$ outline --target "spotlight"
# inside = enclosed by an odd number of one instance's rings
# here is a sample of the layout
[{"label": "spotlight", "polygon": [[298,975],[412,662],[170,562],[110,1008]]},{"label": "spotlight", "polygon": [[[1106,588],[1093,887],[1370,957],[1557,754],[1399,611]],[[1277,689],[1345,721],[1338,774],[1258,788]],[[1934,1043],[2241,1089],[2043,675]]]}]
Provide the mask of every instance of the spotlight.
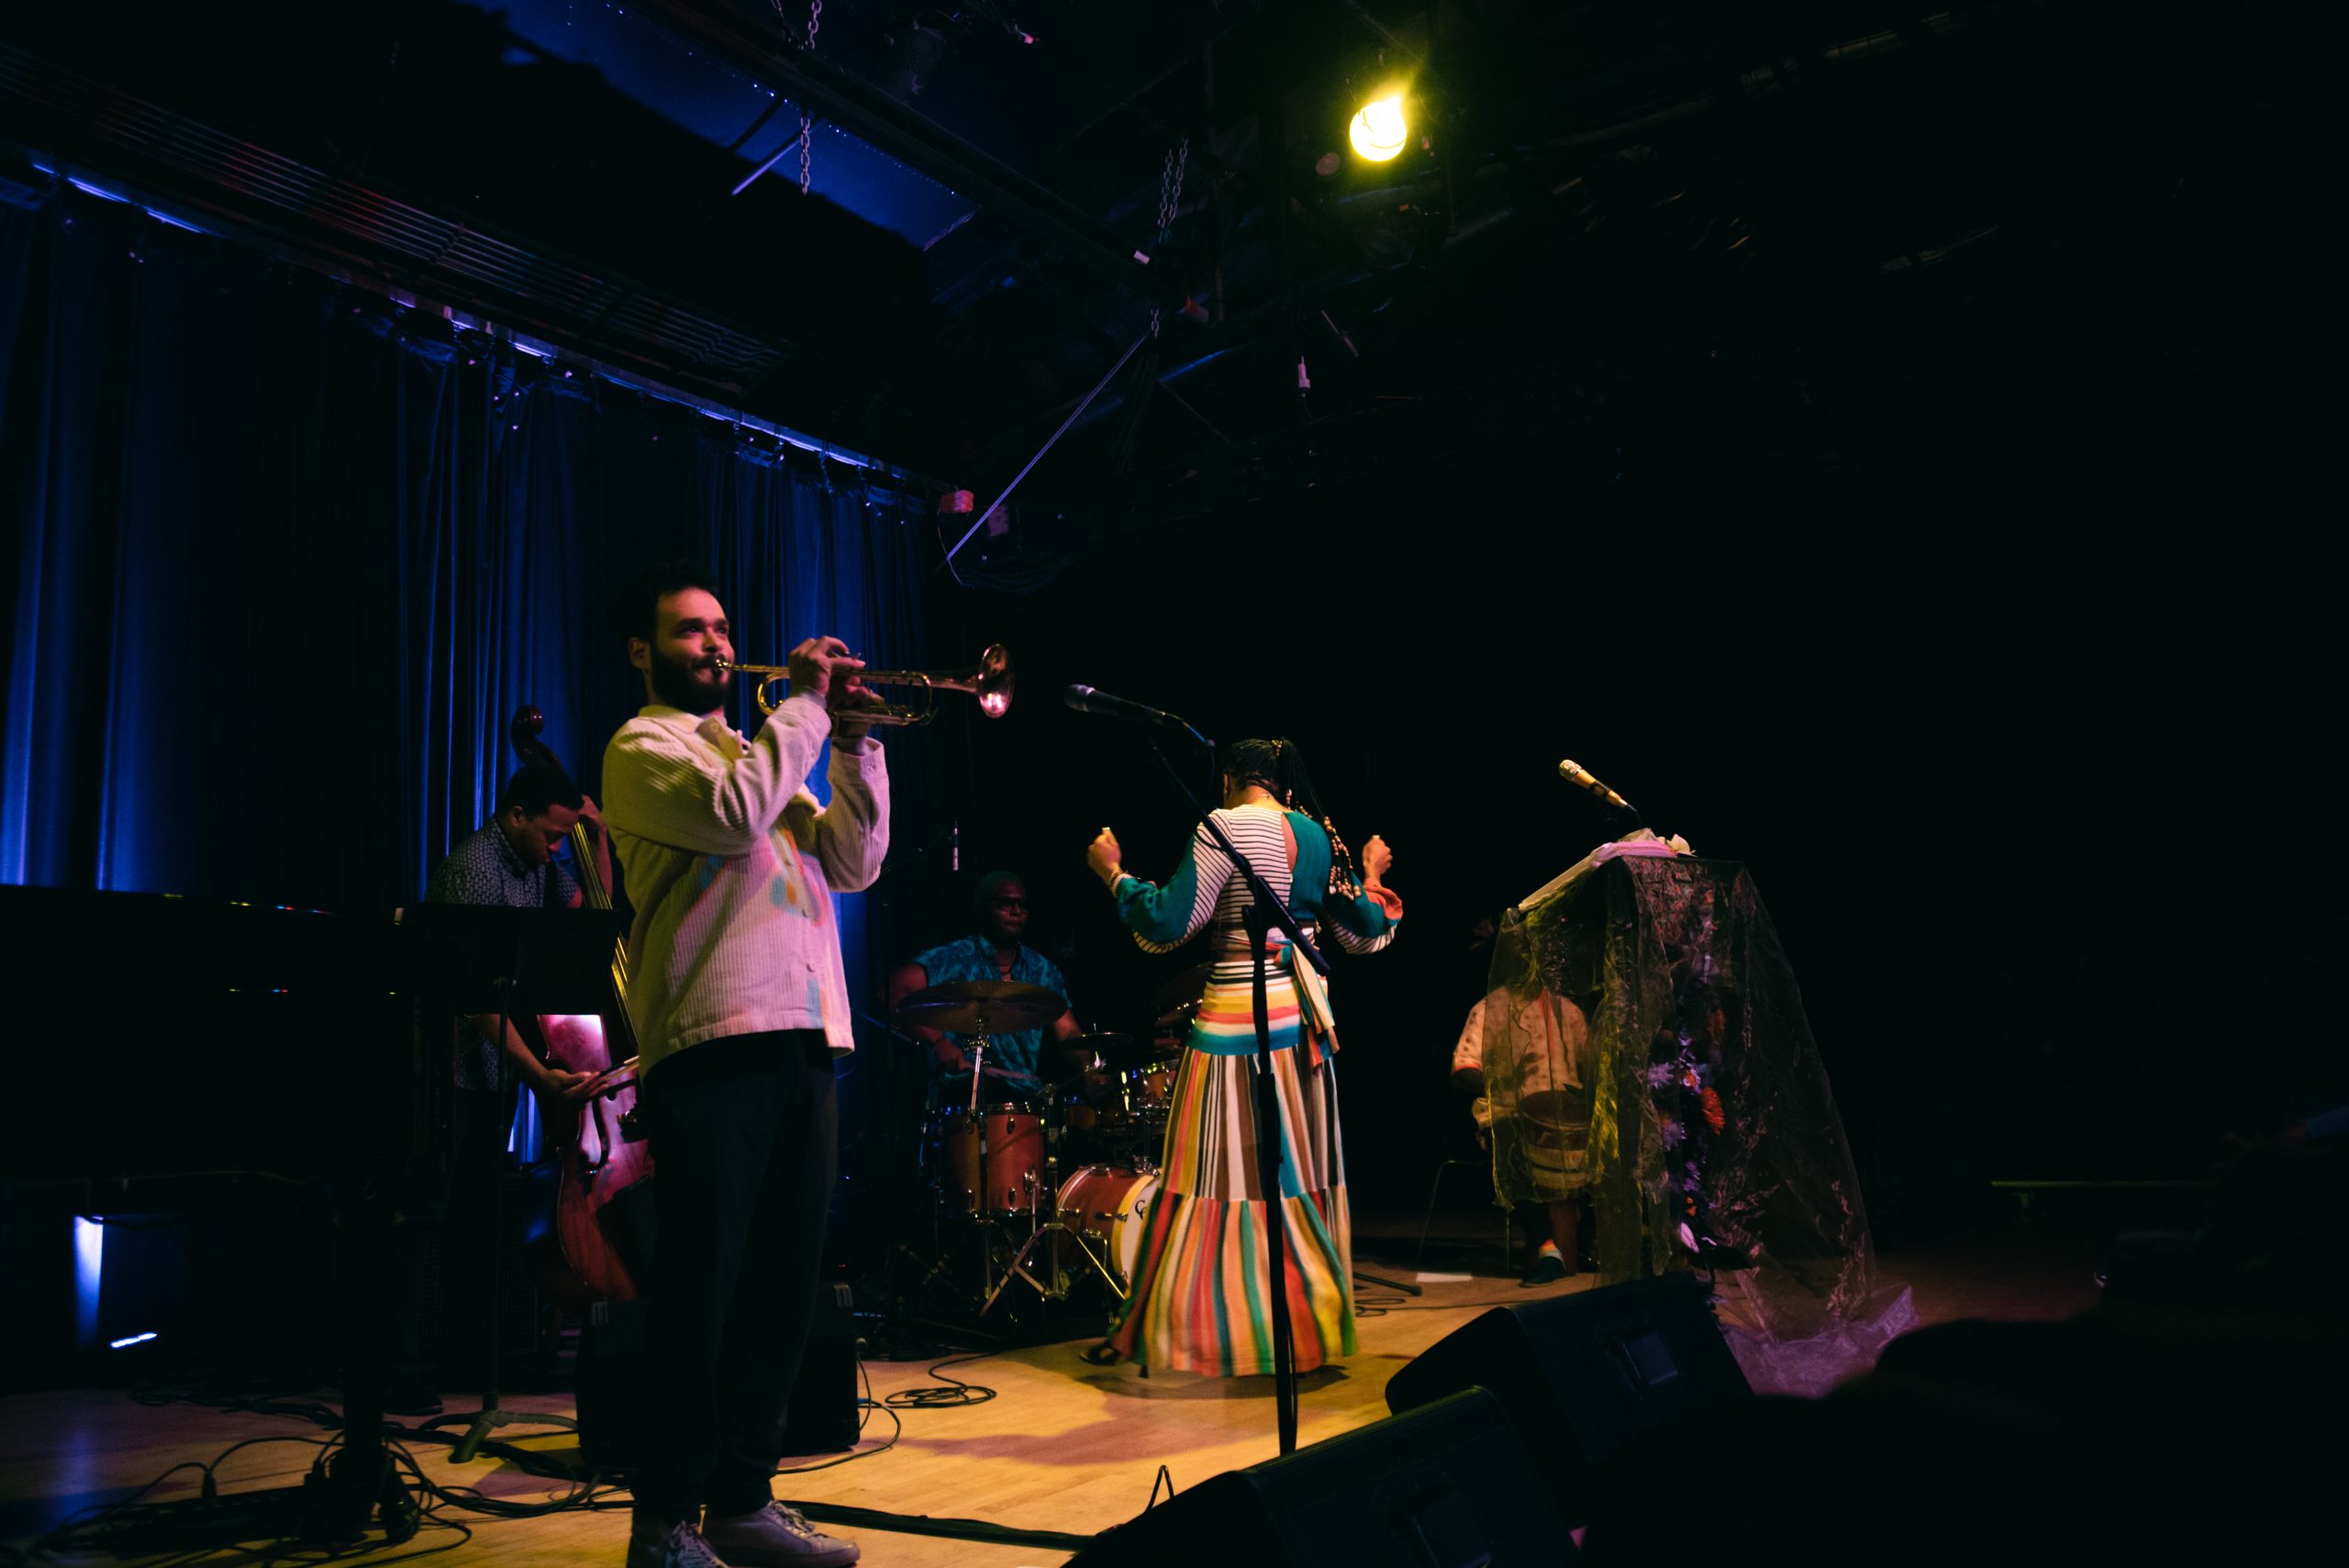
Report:
[{"label": "spotlight", "polygon": [[1352,147],[1360,157],[1371,161],[1385,161],[1395,158],[1408,141],[1401,91],[1395,91],[1365,105],[1352,120],[1349,132]]}]

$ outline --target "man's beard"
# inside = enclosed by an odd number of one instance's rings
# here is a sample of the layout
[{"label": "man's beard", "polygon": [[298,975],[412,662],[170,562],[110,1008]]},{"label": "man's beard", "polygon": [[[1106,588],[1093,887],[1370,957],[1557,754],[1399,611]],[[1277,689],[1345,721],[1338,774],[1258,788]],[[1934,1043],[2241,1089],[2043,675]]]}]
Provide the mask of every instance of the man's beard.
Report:
[{"label": "man's beard", "polygon": [[654,696],[662,704],[699,717],[722,708],[730,681],[713,673],[707,680],[692,664],[667,657],[656,651],[652,656],[648,669]]}]

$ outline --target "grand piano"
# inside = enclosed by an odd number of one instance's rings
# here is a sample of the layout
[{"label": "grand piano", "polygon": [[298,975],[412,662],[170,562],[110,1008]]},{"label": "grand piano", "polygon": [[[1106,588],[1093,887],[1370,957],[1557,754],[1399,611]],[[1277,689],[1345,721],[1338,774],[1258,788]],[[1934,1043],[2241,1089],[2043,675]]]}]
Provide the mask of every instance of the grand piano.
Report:
[{"label": "grand piano", "polygon": [[[402,926],[292,908],[145,895],[0,885],[0,930],[13,972],[6,1016],[14,1116],[0,1143],[0,1179],[21,1205],[52,1200],[68,1212],[170,1207],[176,1194],[241,1175],[320,1183],[330,1192],[348,1245],[341,1313],[345,1351],[345,1440],[327,1476],[284,1491],[284,1534],[320,1540],[355,1539],[373,1514],[395,1539],[413,1529],[414,1508],[382,1448],[382,1307],[394,1211],[402,1195],[442,1157],[452,1018],[445,1001],[462,964],[444,940]],[[256,1518],[248,1494],[236,1518]]]},{"label": "grand piano", "polygon": [[442,946],[394,925],[271,906],[218,903],[164,895],[0,886],[0,927],[17,982],[10,989],[11,1071],[19,1114],[0,1146],[0,1179],[13,1184],[141,1180],[237,1172],[402,1182],[438,1155],[449,1047],[446,1015],[428,1004],[449,982],[452,960]]}]

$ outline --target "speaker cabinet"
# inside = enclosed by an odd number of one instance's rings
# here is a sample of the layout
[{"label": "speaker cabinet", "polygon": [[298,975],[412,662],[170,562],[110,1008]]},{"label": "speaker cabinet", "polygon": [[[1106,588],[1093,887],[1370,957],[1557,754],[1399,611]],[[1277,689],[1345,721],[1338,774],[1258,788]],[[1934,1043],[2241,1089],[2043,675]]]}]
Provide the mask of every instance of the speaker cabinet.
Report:
[{"label": "speaker cabinet", "polygon": [[1390,1410],[1407,1412],[1476,1385],[1496,1391],[1570,1523],[1582,1524],[1587,1518],[1592,1468],[1627,1440],[1753,1396],[1711,1314],[1707,1291],[1691,1273],[1675,1273],[1488,1311],[1449,1335],[1397,1373],[1386,1388]]},{"label": "speaker cabinet", "polygon": [[[646,1302],[594,1304],[581,1330],[575,1372],[581,1459],[591,1469],[607,1473],[633,1470],[640,1459],[647,1384],[644,1363]],[[847,1284],[818,1283],[808,1338],[786,1410],[780,1451],[786,1456],[835,1452],[853,1448],[859,1438],[858,1365],[852,1298]]]},{"label": "speaker cabinet", "polygon": [[1249,1468],[1219,1474],[1098,1537],[1070,1561],[1069,1568],[1191,1568],[1204,1562],[1245,1563],[1250,1568],[1317,1568],[1335,1562],[1353,1568],[1499,1568],[1571,1563],[1576,1558],[1573,1539],[1495,1395],[1475,1388]]}]

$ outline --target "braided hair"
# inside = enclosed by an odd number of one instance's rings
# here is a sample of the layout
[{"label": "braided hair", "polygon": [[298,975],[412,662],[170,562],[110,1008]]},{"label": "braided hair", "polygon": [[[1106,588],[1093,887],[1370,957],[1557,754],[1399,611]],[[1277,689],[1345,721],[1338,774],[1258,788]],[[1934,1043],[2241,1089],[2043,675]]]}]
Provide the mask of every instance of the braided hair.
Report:
[{"label": "braided hair", "polygon": [[1353,854],[1325,809],[1297,745],[1286,739],[1242,740],[1226,748],[1223,770],[1236,784],[1257,784],[1275,795],[1286,809],[1297,810],[1320,822],[1330,839],[1331,856],[1329,892],[1350,899],[1360,893],[1361,877]]}]

